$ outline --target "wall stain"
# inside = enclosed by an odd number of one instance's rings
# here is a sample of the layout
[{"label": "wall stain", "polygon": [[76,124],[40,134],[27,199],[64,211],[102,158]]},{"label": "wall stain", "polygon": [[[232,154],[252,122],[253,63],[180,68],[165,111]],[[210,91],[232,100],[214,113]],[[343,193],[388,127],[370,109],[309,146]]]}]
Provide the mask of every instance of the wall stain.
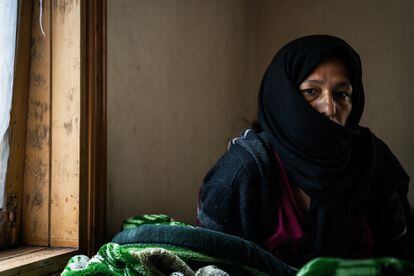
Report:
[{"label": "wall stain", "polygon": [[32,201],[32,205],[35,207],[41,207],[43,202],[43,197],[40,193],[36,193],[33,198]]},{"label": "wall stain", "polygon": [[33,45],[31,45],[31,66],[40,64],[40,63],[42,60],[42,51],[38,46],[36,43],[36,39],[34,38],[32,38],[31,43],[33,43]]},{"label": "wall stain", "polygon": [[31,73],[30,76],[30,83],[36,88],[44,88],[46,82],[43,76],[40,74]]},{"label": "wall stain", "polygon": [[65,20],[65,16],[66,14],[70,14],[71,12],[74,7],[79,6],[79,0],[74,0],[76,1],[70,0],[53,0],[53,4],[52,6],[54,11],[56,12],[56,11],[60,13],[60,17],[62,22],[66,21]]},{"label": "wall stain", "polygon": [[46,175],[47,177],[48,171],[48,165],[44,163],[42,159],[38,157],[32,158],[32,159],[27,156],[26,155],[25,168],[28,173],[34,180],[37,186],[45,186],[47,182]]},{"label": "wall stain", "polygon": [[75,90],[76,89],[72,88],[69,93],[68,95],[68,99],[71,103],[73,100],[73,95],[75,91]]},{"label": "wall stain", "polygon": [[28,128],[28,137],[30,145],[38,149],[42,149],[43,147],[49,143],[49,138],[48,140],[49,134],[49,129],[48,125],[35,124],[35,128],[34,129],[30,128]]},{"label": "wall stain", "polygon": [[33,109],[32,114],[33,114],[35,119],[41,121],[43,120],[43,117],[46,112],[48,112],[48,109],[49,107],[47,103],[36,100],[35,100],[31,98],[30,101],[30,105],[33,107],[30,109]]},{"label": "wall stain", "polygon": [[72,130],[72,120],[68,121],[70,122],[65,122],[64,124],[64,128],[66,132],[67,135],[69,136],[71,134]]}]

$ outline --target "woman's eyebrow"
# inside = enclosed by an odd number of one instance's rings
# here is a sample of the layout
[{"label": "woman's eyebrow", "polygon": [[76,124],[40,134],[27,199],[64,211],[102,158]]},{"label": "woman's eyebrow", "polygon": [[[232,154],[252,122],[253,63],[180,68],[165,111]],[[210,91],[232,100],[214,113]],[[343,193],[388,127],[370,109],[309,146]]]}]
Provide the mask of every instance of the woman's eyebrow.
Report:
[{"label": "woman's eyebrow", "polygon": [[342,82],[341,82],[335,85],[336,88],[344,87],[352,89],[352,84],[350,82],[346,81]]},{"label": "woman's eyebrow", "polygon": [[[325,83],[325,80],[315,79],[309,79],[302,82],[304,83],[308,83],[321,85],[321,84]],[[352,90],[352,86],[350,82],[348,81],[343,81],[335,85],[335,88],[344,87],[351,88]]]},{"label": "woman's eyebrow", "polygon": [[302,82],[305,83],[309,83],[318,84],[322,84],[326,81],[323,80],[313,79],[308,79]]}]

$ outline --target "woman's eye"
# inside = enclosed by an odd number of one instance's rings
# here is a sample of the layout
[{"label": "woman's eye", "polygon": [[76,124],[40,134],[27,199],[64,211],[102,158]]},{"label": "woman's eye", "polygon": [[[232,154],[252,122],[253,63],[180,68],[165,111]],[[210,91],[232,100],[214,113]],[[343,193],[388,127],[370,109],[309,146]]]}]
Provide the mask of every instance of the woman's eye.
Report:
[{"label": "woman's eye", "polygon": [[316,95],[317,92],[316,89],[305,89],[301,91],[303,92],[302,93],[306,96],[312,96]]},{"label": "woman's eye", "polygon": [[335,96],[340,99],[346,100],[350,100],[351,98],[351,97],[350,93],[342,91],[340,92],[335,93]]}]

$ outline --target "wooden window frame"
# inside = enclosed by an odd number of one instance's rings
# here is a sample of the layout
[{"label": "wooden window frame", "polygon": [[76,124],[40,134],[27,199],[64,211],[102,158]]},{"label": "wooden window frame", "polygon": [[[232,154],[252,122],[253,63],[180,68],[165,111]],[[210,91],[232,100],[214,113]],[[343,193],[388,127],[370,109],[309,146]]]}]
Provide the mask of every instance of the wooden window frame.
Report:
[{"label": "wooden window frame", "polygon": [[107,26],[107,0],[89,0],[83,1],[82,48],[84,52],[84,61],[83,65],[84,89],[82,100],[82,110],[81,141],[81,188],[80,193],[81,197],[80,238],[80,251],[89,256],[93,255],[106,240],[106,188],[107,166],[107,67],[107,38],[106,34]]},{"label": "wooden window frame", "polygon": [[[106,214],[106,130],[107,123],[106,116],[106,11],[107,5],[106,0],[71,0],[79,3],[80,8],[80,122],[79,185],[79,204],[78,208],[79,216],[78,248],[57,248],[52,245],[60,246],[60,243],[49,243],[45,246],[27,247],[21,243],[19,248],[0,252],[0,272],[11,274],[37,271],[43,273],[55,273],[61,271],[70,256],[77,254],[94,255],[99,247],[105,242]],[[25,152],[24,141],[26,137],[26,128],[20,128],[27,122],[23,119],[10,127],[18,133],[18,129],[25,129],[18,135],[19,139],[12,139],[11,154],[13,154],[13,144],[18,150],[20,161]],[[22,14],[26,16],[25,31],[30,33],[31,25],[31,4],[38,5],[38,0],[30,1],[23,0]],[[20,103],[15,103],[21,107],[14,110],[19,114],[12,115],[12,119],[23,118],[28,109],[27,97],[20,97]],[[26,81],[20,81],[15,85],[20,85],[20,94],[28,95],[28,69],[26,65],[19,75],[27,77]],[[10,173],[10,178],[21,177],[24,166]],[[20,224],[14,231],[18,233],[14,242],[19,243]],[[21,208],[22,204],[23,191],[17,206]],[[27,59],[30,54],[26,52],[22,57]],[[27,36],[23,44],[28,45]],[[45,0],[51,2],[57,0]]]}]

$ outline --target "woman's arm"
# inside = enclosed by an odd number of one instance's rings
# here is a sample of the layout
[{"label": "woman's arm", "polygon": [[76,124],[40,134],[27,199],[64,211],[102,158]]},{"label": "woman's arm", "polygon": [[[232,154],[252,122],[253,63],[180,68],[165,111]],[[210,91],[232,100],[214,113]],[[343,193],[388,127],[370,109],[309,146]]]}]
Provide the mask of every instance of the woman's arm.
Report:
[{"label": "woman's arm", "polygon": [[279,199],[281,186],[277,184],[280,177],[276,159],[273,150],[264,133],[257,133],[249,129],[244,131],[240,137],[233,139],[229,145],[229,149],[208,173],[204,179],[199,195],[198,219],[201,226],[235,235],[262,245],[265,239],[269,237],[275,228],[277,219],[277,203]]},{"label": "woman's arm", "polygon": [[253,238],[250,230],[253,223],[254,225],[254,216],[249,214],[252,203],[247,202],[249,199],[250,187],[254,181],[251,175],[248,171],[248,167],[251,162],[248,155],[243,154],[244,149],[238,144],[231,146],[228,152],[226,152],[210,170],[205,177],[199,193],[197,216],[198,221],[202,227],[239,236],[249,240]]}]

